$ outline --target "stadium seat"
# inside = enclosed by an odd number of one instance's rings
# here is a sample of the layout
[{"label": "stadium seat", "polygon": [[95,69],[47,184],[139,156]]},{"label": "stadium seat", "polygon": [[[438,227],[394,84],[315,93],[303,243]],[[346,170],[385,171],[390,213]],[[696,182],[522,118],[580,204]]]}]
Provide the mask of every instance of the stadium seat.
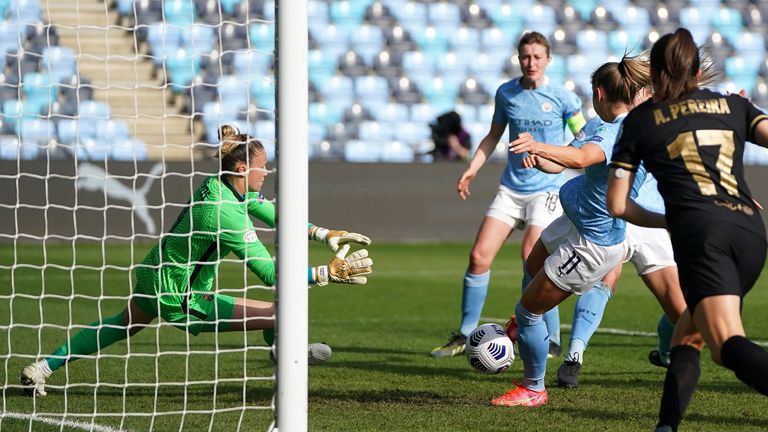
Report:
[{"label": "stadium seat", "polygon": [[22,77],[30,73],[39,72],[40,70],[40,56],[22,49],[21,50],[8,52],[5,56],[5,70],[8,75],[13,77],[17,80]]},{"label": "stadium seat", "polygon": [[359,26],[362,22],[367,8],[372,2],[368,0],[343,0],[331,2],[330,11],[329,13],[331,22],[348,33]]},{"label": "stadium seat", "polygon": [[252,50],[242,50],[234,53],[233,67],[235,75],[246,79],[250,77],[261,77],[267,75],[274,57],[273,56],[262,51]]},{"label": "stadium seat", "polygon": [[42,10],[39,0],[14,0],[10,2],[7,13],[8,17],[21,23],[27,23],[40,21],[42,17]]},{"label": "stadium seat", "polygon": [[166,23],[184,26],[193,24],[195,20],[195,16],[194,3],[190,0],[165,0],[163,3],[163,10]]},{"label": "stadium seat", "polygon": [[482,44],[482,49],[487,52],[491,52],[498,56],[505,57],[514,52],[516,52],[516,46],[517,44],[516,35],[510,33],[504,29],[496,27],[491,27],[486,29],[482,30],[481,36]]},{"label": "stadium seat", "polygon": [[527,28],[535,29],[547,37],[551,36],[557,26],[554,9],[551,7],[541,4],[536,4],[530,11],[525,14]]},{"label": "stadium seat", "polygon": [[415,145],[425,140],[431,139],[431,130],[428,123],[418,122],[402,122],[404,123],[399,123],[395,129],[394,138],[404,144]]},{"label": "stadium seat", "polygon": [[195,24],[185,30],[181,35],[181,42],[183,47],[188,51],[198,56],[210,54],[214,49],[217,49],[217,36],[213,28],[207,25]]},{"label": "stadium seat", "polygon": [[365,24],[364,24],[353,31],[350,37],[354,51],[360,54],[367,64],[372,64],[374,58],[385,48],[385,39],[381,28]]},{"label": "stadium seat", "polygon": [[309,21],[321,21],[327,23],[329,19],[329,7],[327,2],[323,0],[310,0],[307,2],[308,18]]},{"label": "stadium seat", "polygon": [[435,69],[435,59],[429,56],[424,55],[421,51],[410,51],[403,54],[402,61],[403,70],[409,75],[427,75],[431,77]]},{"label": "stadium seat", "polygon": [[49,75],[52,83],[57,83],[64,80],[68,81],[72,76],[76,75],[77,71],[76,60],[74,52],[70,49],[62,47],[55,46],[43,49],[41,65]]},{"label": "stadium seat", "polygon": [[484,2],[482,6],[488,13],[492,22],[496,27],[505,29],[511,34],[518,35],[525,25],[524,18],[524,14],[519,12],[524,10],[529,11],[533,8],[534,0],[523,0],[514,5],[512,4],[498,2],[499,4],[495,5]]},{"label": "stadium seat", "polygon": [[598,0],[570,0],[569,3],[575,10],[580,16],[583,21],[588,22],[592,13],[598,5]]},{"label": "stadium seat", "polygon": [[242,110],[249,105],[249,94],[246,88],[243,87],[241,80],[237,77],[224,75],[219,78],[217,88],[219,95],[219,100],[223,103],[231,106],[237,110]]},{"label": "stadium seat", "polygon": [[327,81],[336,74],[337,66],[336,58],[326,55],[322,50],[308,50],[308,70],[309,80],[313,82],[318,88],[323,86],[326,81]]},{"label": "stadium seat", "polygon": [[252,47],[267,54],[272,54],[275,50],[275,25],[270,23],[254,23],[250,25],[248,35]]},{"label": "stadium seat", "polygon": [[372,101],[381,102],[386,102],[390,96],[390,91],[389,86],[385,78],[378,76],[363,76],[355,78],[355,93],[358,99],[368,102]]},{"label": "stadium seat", "polygon": [[241,24],[230,22],[225,22],[222,26],[220,32],[221,52],[241,50],[247,48],[248,38],[248,28],[245,24]]},{"label": "stadium seat", "polygon": [[461,80],[448,80],[440,76],[435,76],[421,88],[423,95],[429,103],[436,107],[455,106]]},{"label": "stadium seat", "polygon": [[49,142],[56,140],[57,135],[55,123],[44,119],[36,118],[25,118],[21,120],[18,135],[22,137],[22,140],[36,143],[41,146],[47,146]]},{"label": "stadium seat", "polygon": [[380,162],[382,150],[380,143],[368,143],[358,140],[349,140],[344,147],[344,157],[347,162],[361,162],[365,163],[376,162]]},{"label": "stadium seat", "polygon": [[713,14],[710,21],[713,29],[725,37],[732,46],[736,46],[738,42],[744,27],[741,13],[732,8],[722,7]]},{"label": "stadium seat", "polygon": [[466,53],[471,53],[476,51],[480,45],[481,37],[480,31],[478,29],[466,27],[462,27],[450,34],[450,45],[453,52]]},{"label": "stadium seat", "polygon": [[492,24],[490,17],[488,15],[486,10],[480,7],[480,5],[475,2],[469,2],[465,3],[459,3],[461,20],[464,26],[474,29],[482,29],[490,27]]},{"label": "stadium seat", "polygon": [[59,36],[55,26],[51,24],[44,24],[42,21],[34,24],[29,23],[26,27],[27,51],[42,54],[45,49],[59,45]]},{"label": "stadium seat", "polygon": [[153,57],[152,59],[154,64],[158,65],[162,64],[163,59],[170,53],[174,53],[180,49],[182,45],[182,28],[175,25],[170,25],[163,23],[154,23],[149,26],[147,36],[147,42],[149,46],[150,53]]},{"label": "stadium seat", "polygon": [[358,136],[361,141],[366,142],[371,142],[391,140],[394,138],[395,132],[392,128],[384,127],[379,122],[373,121],[362,121],[358,127]]},{"label": "stadium seat", "polygon": [[136,139],[125,138],[114,141],[109,141],[108,147],[110,159],[124,161],[143,161],[148,159],[146,144],[142,140]]},{"label": "stadium seat", "polygon": [[383,143],[381,150],[381,162],[390,163],[410,163],[414,162],[416,156],[413,147],[399,141],[387,141]]},{"label": "stadium seat", "polygon": [[229,103],[215,102],[209,102],[203,106],[203,120],[206,130],[206,138],[209,143],[218,143],[217,131],[220,126],[225,123],[237,123],[238,112],[238,108]]},{"label": "stadium seat", "polygon": [[340,74],[353,79],[357,77],[368,75],[368,66],[363,57],[353,50],[345,52],[339,59],[339,64],[338,66]]},{"label": "stadium seat", "polygon": [[736,53],[741,57],[753,62],[760,63],[766,58],[765,51],[766,48],[764,39],[762,34],[754,32],[744,31],[739,37],[734,46]]},{"label": "stadium seat", "polygon": [[22,81],[22,90],[27,99],[25,103],[32,104],[36,112],[41,112],[44,107],[51,104],[57,100],[59,87],[58,83],[52,82],[50,76],[46,73],[36,73],[32,72],[24,75]]},{"label": "stadium seat", "polygon": [[13,51],[19,51],[23,45],[24,37],[19,27],[21,27],[17,21],[13,20],[4,20],[0,19],[0,56],[6,55],[5,53]]},{"label": "stadium seat", "polygon": [[745,89],[749,95],[753,90],[757,82],[757,74],[760,64],[749,61],[741,57],[730,57],[725,59],[725,68],[726,76],[733,81],[736,86],[736,90]]},{"label": "stadium seat", "polygon": [[107,142],[111,142],[130,138],[130,133],[128,125],[124,121],[116,119],[105,120],[96,124],[96,137],[104,140]]},{"label": "stadium seat", "polygon": [[345,106],[338,104],[319,102],[310,103],[308,108],[309,114],[309,122],[316,123],[325,126],[331,125],[341,121]]},{"label": "stadium seat", "polygon": [[411,105],[410,110],[410,121],[420,123],[427,124],[435,120],[435,119],[439,113],[435,111],[434,107],[429,104],[423,103]]},{"label": "stadium seat", "polygon": [[89,138],[81,138],[79,142],[76,145],[76,151],[79,159],[84,159],[88,160],[101,161],[106,160],[109,154],[109,150],[105,141],[101,139],[88,137]]},{"label": "stadium seat", "polygon": [[449,51],[437,62],[441,73],[440,75],[447,81],[456,82],[462,82],[469,74],[469,63],[473,61],[475,52],[471,56],[467,54],[462,55],[462,54]]},{"label": "stadium seat", "polygon": [[185,49],[181,49],[168,57],[165,62],[166,68],[169,75],[168,82],[173,92],[177,94],[186,93],[190,87],[193,80],[198,74],[200,70],[200,57],[193,52]]},{"label": "stadium seat", "polygon": [[428,4],[428,18],[432,26],[439,29],[444,33],[449,34],[461,27],[461,14],[458,5],[447,2],[436,2]]},{"label": "stadium seat", "polygon": [[617,57],[622,57],[625,53],[635,55],[642,51],[644,43],[645,36],[633,38],[630,34],[622,29],[623,30],[615,30],[608,33],[607,37],[608,41],[609,53]]},{"label": "stadium seat", "polygon": [[[490,100],[489,91],[487,91],[485,86],[481,84],[474,78],[469,78],[460,85],[459,92],[459,96],[467,109],[474,108],[474,106],[487,104]],[[472,119],[467,121],[473,121],[477,115],[476,110]]]},{"label": "stadium seat", "polygon": [[354,83],[351,78],[340,75],[336,75],[326,82],[324,86],[319,90],[324,100],[330,103],[338,103],[347,106],[351,105],[355,97],[354,88]]},{"label": "stadium seat", "polygon": [[410,117],[410,111],[408,105],[393,102],[387,104],[380,109],[373,109],[372,114],[377,121],[394,125],[409,121]]},{"label": "stadium seat", "polygon": [[8,160],[29,159],[35,158],[36,154],[27,154],[29,155],[20,154],[20,143],[17,137],[13,136],[0,135],[0,159]]},{"label": "stadium seat", "polygon": [[111,111],[109,106],[107,103],[90,100],[81,101],[79,109],[79,118],[84,121],[103,120],[108,120],[111,116]]},{"label": "stadium seat", "polygon": [[710,26],[708,16],[697,9],[693,7],[685,7],[680,12],[680,24],[691,32],[695,42],[701,43],[709,36]]},{"label": "stadium seat", "polygon": [[[614,17],[620,25],[619,30],[626,32],[628,36],[628,41],[633,45],[637,39],[641,41],[646,37],[649,32],[651,27],[649,11],[647,9],[631,6],[624,10],[624,13],[612,12]],[[642,48],[642,44],[638,44],[638,48]],[[628,48],[632,48],[631,44]]]},{"label": "stadium seat", "polygon": [[605,32],[591,28],[587,28],[577,32],[576,37],[576,45],[580,52],[587,53],[591,56],[608,56],[608,38]]},{"label": "stadium seat", "polygon": [[444,29],[432,26],[429,26],[411,30],[410,33],[419,49],[423,55],[431,57],[433,59],[438,59],[448,50],[449,44],[449,33]]},{"label": "stadium seat", "polygon": [[265,76],[261,78],[255,77],[251,80],[249,88],[252,99],[252,103],[256,105],[258,109],[270,111],[274,111],[276,107],[276,102],[275,98],[276,92],[274,77]]},{"label": "stadium seat", "polygon": [[401,7],[391,9],[392,14],[396,17],[399,25],[409,32],[425,28],[428,24],[428,15],[427,6],[420,2],[412,1],[408,1]]},{"label": "stadium seat", "polygon": [[335,25],[330,24],[316,33],[312,33],[312,37],[317,41],[320,49],[324,55],[335,59],[344,53],[349,49],[349,43],[347,33]]}]

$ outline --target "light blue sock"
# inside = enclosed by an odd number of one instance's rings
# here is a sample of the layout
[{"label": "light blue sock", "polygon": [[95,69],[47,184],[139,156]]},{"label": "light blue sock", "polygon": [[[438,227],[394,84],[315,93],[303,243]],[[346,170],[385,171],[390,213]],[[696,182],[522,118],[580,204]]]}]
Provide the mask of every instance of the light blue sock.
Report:
[{"label": "light blue sock", "polygon": [[659,352],[663,361],[669,362],[670,349],[671,341],[675,326],[667,316],[666,314],[663,314],[659,321],[657,328],[657,332],[659,337]]},{"label": "light blue sock", "polygon": [[515,310],[517,319],[518,329],[518,336],[517,340],[519,353],[524,365],[524,375],[522,385],[529,389],[536,391],[541,391],[545,389],[544,380],[546,369],[548,350],[548,333],[545,325],[542,319],[542,315],[532,313],[525,309],[519,301]]},{"label": "light blue sock", "polygon": [[473,274],[468,271],[466,272],[464,280],[462,302],[462,321],[459,329],[462,334],[467,336],[478,326],[485,299],[487,294],[490,278],[490,270],[481,274]]},{"label": "light blue sock", "polygon": [[582,362],[584,350],[588,344],[592,336],[600,325],[606,306],[612,295],[612,291],[603,281],[599,282],[588,291],[579,297],[575,305],[573,323],[568,353],[566,357],[567,360]]},{"label": "light blue sock", "polygon": [[[543,319],[547,328],[549,336],[549,341],[561,347],[560,322],[558,306],[556,306],[543,315]],[[522,291],[525,291],[525,289],[533,278],[529,273],[527,269],[527,264],[524,260],[523,264],[523,268]]]}]

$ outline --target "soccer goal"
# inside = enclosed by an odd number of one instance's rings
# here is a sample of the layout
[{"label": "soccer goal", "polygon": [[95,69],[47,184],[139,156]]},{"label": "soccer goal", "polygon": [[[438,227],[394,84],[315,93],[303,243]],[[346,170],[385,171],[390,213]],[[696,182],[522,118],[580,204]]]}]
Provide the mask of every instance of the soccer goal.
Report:
[{"label": "soccer goal", "polygon": [[[193,430],[264,430],[299,431],[307,429],[307,284],[304,270],[307,266],[307,5],[303,2],[260,0],[11,0],[0,3],[0,48],[5,54],[0,84],[0,356],[3,384],[0,430],[180,431]],[[162,243],[174,222],[190,207],[189,199],[205,179],[220,172],[218,127],[227,122],[264,143],[271,173],[262,192],[276,203],[276,229],[255,221],[258,238],[276,254],[276,286],[265,286],[234,254],[215,260],[214,293],[276,302],[274,346],[259,332],[184,331],[178,321],[156,319],[132,336],[112,343],[109,335],[121,330],[119,322],[137,283],[137,272],[150,250]],[[51,357],[54,370],[45,380],[44,390],[21,385],[18,377],[25,366]],[[92,353],[72,356],[75,344],[100,347]],[[226,320],[213,320],[208,328],[227,325]]]}]

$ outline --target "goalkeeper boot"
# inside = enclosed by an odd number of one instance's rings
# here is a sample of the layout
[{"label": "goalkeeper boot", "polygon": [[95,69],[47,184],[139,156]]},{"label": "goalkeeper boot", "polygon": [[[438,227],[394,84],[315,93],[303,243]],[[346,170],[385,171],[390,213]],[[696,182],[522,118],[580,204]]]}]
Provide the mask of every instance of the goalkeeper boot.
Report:
[{"label": "goalkeeper boot", "polygon": [[579,376],[582,365],[577,358],[573,359],[566,358],[562,365],[558,368],[557,377],[557,381],[558,387],[570,389],[578,387],[579,383]]},{"label": "goalkeeper boot", "polygon": [[450,357],[462,354],[465,350],[465,346],[467,337],[459,332],[453,332],[447,343],[441,346],[434,348],[431,352],[431,357]]},{"label": "goalkeeper boot", "polygon": [[[330,359],[332,355],[332,349],[327,344],[323,343],[311,343],[308,347],[308,365],[318,365],[323,363]],[[270,349],[269,356],[273,363],[277,364],[277,360],[274,349]]]},{"label": "goalkeeper boot", "polygon": [[531,390],[521,385],[517,384],[516,388],[497,398],[490,400],[491,404],[497,406],[515,406],[534,407],[546,404],[548,401],[548,397],[547,390],[537,391]]},{"label": "goalkeeper boot", "polygon": [[26,366],[21,372],[20,377],[20,385],[24,386],[24,391],[27,396],[32,396],[43,397],[47,395],[45,388],[45,381],[52,373],[45,359]]},{"label": "goalkeeper boot", "polygon": [[653,350],[649,352],[648,358],[650,363],[656,366],[664,368],[668,368],[669,366],[670,360],[668,355],[664,355],[658,350]]}]

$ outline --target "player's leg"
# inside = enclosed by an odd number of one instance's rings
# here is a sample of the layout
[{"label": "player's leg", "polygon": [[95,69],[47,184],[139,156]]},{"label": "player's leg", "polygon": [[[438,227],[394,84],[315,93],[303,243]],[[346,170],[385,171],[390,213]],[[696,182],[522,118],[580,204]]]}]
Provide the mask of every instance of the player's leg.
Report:
[{"label": "player's leg", "polygon": [[640,275],[645,284],[654,295],[664,311],[657,326],[657,332],[659,337],[658,350],[652,350],[649,354],[649,361],[656,366],[665,367],[669,366],[669,359],[672,335],[677,321],[686,308],[685,300],[680,287],[677,266],[673,265]]},{"label": "player's leg", "polygon": [[523,294],[515,309],[515,313],[518,327],[517,338],[518,349],[524,365],[523,379],[520,385],[501,396],[492,400],[491,404],[499,406],[537,406],[546,404],[548,397],[544,382],[548,352],[548,332],[542,317],[543,313],[565,300],[570,294],[554,284],[545,271],[540,271],[533,279]]},{"label": "player's leg", "polygon": [[90,355],[105,348],[134,334],[146,327],[156,317],[153,313],[141,308],[137,299],[132,298],[127,306],[122,312],[91,323],[78,332],[46,358],[25,367],[22,371],[20,377],[21,384],[30,387],[24,390],[29,394],[35,393],[39,397],[47,394],[44,388],[45,380],[55,371],[66,363],[74,361],[84,356]]},{"label": "player's leg", "polygon": [[600,325],[607,303],[611,299],[623,266],[619,265],[613,269],[600,281],[595,284],[589,291],[578,297],[574,307],[571,335],[569,341],[568,351],[564,358],[563,364],[558,368],[557,381],[559,387],[574,388],[578,386],[578,380],[584,357],[584,353],[589,341]]},{"label": "player's leg", "polygon": [[[563,213],[558,194],[553,192],[536,193],[528,199],[526,209],[526,229],[523,236],[521,252],[523,263],[524,280],[522,285],[524,290],[534,273],[527,273],[526,261],[544,229]],[[549,358],[559,357],[562,353],[559,307],[556,306],[544,314],[543,318],[549,334]]]},{"label": "player's leg", "polygon": [[460,354],[464,351],[466,338],[478,325],[487,293],[490,280],[490,268],[495,257],[514,228],[520,221],[504,211],[509,207],[514,204],[509,196],[505,195],[500,191],[480,226],[474,244],[470,253],[469,264],[463,280],[462,293],[462,316],[458,332],[452,334],[447,343],[432,350],[431,355],[435,357],[448,357]]}]

